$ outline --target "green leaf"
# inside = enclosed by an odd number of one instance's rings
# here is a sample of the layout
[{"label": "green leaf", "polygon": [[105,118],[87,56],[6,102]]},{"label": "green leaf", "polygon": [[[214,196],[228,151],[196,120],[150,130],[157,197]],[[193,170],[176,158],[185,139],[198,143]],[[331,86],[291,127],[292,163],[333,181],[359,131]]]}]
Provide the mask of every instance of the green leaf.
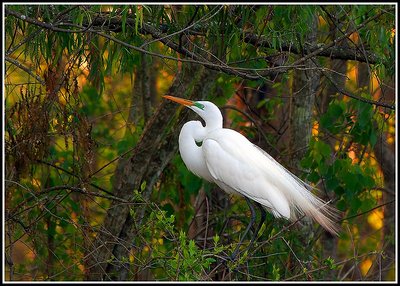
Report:
[{"label": "green leaf", "polygon": [[347,205],[345,200],[343,198],[339,200],[336,205],[338,210],[343,211],[347,210],[346,209],[346,205]]},{"label": "green leaf", "polygon": [[363,212],[371,210],[372,208],[376,206],[376,199],[371,197],[369,197],[364,199],[363,198],[361,206],[359,207],[359,211]]},{"label": "green leaf", "polygon": [[144,191],[146,187],[147,184],[146,181],[144,181],[142,182],[140,187],[141,191]]},{"label": "green leaf", "polygon": [[128,6],[125,6],[123,9],[123,11],[121,21],[122,34],[124,35],[126,34],[125,30],[126,32],[126,21],[129,10]]},{"label": "green leaf", "polygon": [[345,187],[349,193],[356,193],[358,190],[358,186],[359,184],[357,178],[354,174],[349,172],[345,172],[342,177],[345,184]]},{"label": "green leaf", "polygon": [[189,252],[190,256],[192,256],[197,252],[197,248],[195,244],[194,240],[190,240],[189,243]]},{"label": "green leaf", "polygon": [[363,183],[365,187],[365,188],[369,189],[375,186],[376,185],[375,181],[372,176],[368,175],[365,175],[363,178]]},{"label": "green leaf", "polygon": [[214,245],[216,246],[218,243],[220,238],[219,238],[218,234],[215,234],[215,236],[213,236]]},{"label": "green leaf", "polygon": [[371,147],[374,147],[377,142],[377,136],[375,128],[371,128],[370,137],[369,136],[369,141],[371,145]]},{"label": "green leaf", "polygon": [[342,103],[335,100],[329,104],[327,112],[321,116],[320,121],[321,127],[327,129],[331,132],[335,134],[337,134],[342,128],[344,121],[344,115],[345,107]]},{"label": "green leaf", "polygon": [[329,257],[324,260],[324,264],[328,266],[330,270],[333,270],[337,268],[337,264],[336,266],[334,259],[330,257]]},{"label": "green leaf", "polygon": [[272,280],[277,281],[281,280],[280,279],[280,275],[279,271],[280,271],[279,267],[274,264],[273,266],[272,275]]},{"label": "green leaf", "polygon": [[320,175],[316,172],[314,171],[310,173],[307,177],[308,180],[313,183],[317,183],[319,181],[320,177]]},{"label": "green leaf", "polygon": [[326,185],[327,189],[331,190],[335,190],[339,185],[339,181],[334,177],[329,177],[326,181]]},{"label": "green leaf", "polygon": [[357,196],[353,196],[353,197],[350,202],[351,212],[352,213],[357,213],[357,212],[360,208],[362,206],[362,202],[361,201]]},{"label": "green leaf", "polygon": [[315,146],[316,150],[325,158],[327,158],[331,153],[331,149],[329,145],[320,140],[318,140],[317,142],[316,140]]},{"label": "green leaf", "polygon": [[261,236],[264,232],[266,228],[266,224],[264,223],[263,223],[257,235],[257,238],[261,237]]},{"label": "green leaf", "polygon": [[312,156],[309,155],[305,157],[301,160],[300,165],[302,168],[306,169],[310,169],[312,166],[314,161]]},{"label": "green leaf", "polygon": [[341,186],[340,185],[334,189],[335,193],[339,196],[343,195],[345,193],[345,189]]},{"label": "green leaf", "polygon": [[212,258],[213,257],[208,257],[203,264],[204,267],[208,268],[212,263],[216,262],[216,259]]}]

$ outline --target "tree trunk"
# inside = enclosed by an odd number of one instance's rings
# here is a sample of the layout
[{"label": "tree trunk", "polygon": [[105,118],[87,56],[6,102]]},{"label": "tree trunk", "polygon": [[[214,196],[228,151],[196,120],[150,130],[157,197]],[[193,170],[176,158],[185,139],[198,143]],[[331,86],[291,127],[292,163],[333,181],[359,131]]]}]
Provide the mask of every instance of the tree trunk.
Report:
[{"label": "tree trunk", "polygon": [[[334,82],[330,82],[328,78],[325,79],[326,84],[326,88],[321,96],[321,100],[319,106],[320,113],[323,114],[327,112],[330,102],[335,98],[340,97],[338,93],[338,87],[344,90],[345,86],[347,70],[347,62],[340,59],[330,59],[330,69],[335,72],[330,73],[330,79]],[[323,257],[327,258],[330,257],[337,261],[337,255],[338,237],[334,236],[328,232],[324,232],[321,238],[323,246]],[[330,38],[333,40],[337,38],[340,34],[339,30],[341,25],[340,21],[334,23],[330,23]],[[326,279],[330,281],[337,280],[337,270],[331,269],[326,275]],[[335,138],[328,137],[326,142],[331,146],[333,151],[336,143]],[[347,41],[343,41],[338,44],[340,48],[348,48]],[[325,200],[330,198],[324,197]],[[324,190],[326,194],[328,190]]]},{"label": "tree trunk", "polygon": [[144,54],[141,54],[142,76],[142,96],[144,121],[147,122],[151,116],[152,112],[151,89],[151,83],[150,79],[151,69],[151,57]]},{"label": "tree trunk", "polygon": [[[177,137],[178,130],[175,128],[173,133],[168,135],[163,132],[166,123],[171,121],[174,116],[177,105],[163,100],[146,126],[140,139],[133,152],[132,156],[117,170],[115,175],[114,192],[115,196],[127,200],[131,200],[133,190],[140,190],[141,182],[150,181],[155,182],[154,178],[158,177],[163,168],[176,150],[178,144],[171,144],[171,137]],[[89,267],[86,278],[88,280],[106,280],[113,279],[122,280],[126,279],[127,268],[124,272],[124,263],[121,262],[123,257],[128,257],[128,253],[135,231],[134,226],[135,220],[130,214],[130,209],[135,208],[134,201],[131,207],[127,205],[122,205],[114,201],[111,205],[105,217],[104,223],[100,228],[97,236],[93,244],[92,254],[87,258]],[[204,86],[203,83],[207,78],[207,74],[204,69],[197,66],[193,66],[188,69],[184,69],[176,75],[175,79],[167,94],[178,95],[184,97],[190,97],[193,89],[197,90]],[[152,163],[155,158],[161,158],[162,162],[156,169]],[[149,197],[150,192],[146,190],[144,196]],[[117,260],[112,263],[109,259],[113,257]],[[141,209],[135,209],[136,214]]]},{"label": "tree trunk", "polygon": [[[305,62],[307,70],[296,70],[294,75],[293,90],[290,105],[290,151],[293,167],[298,168],[299,162],[306,152],[311,135],[312,121],[312,114],[315,100],[315,96],[319,83],[320,76],[316,66],[314,63],[314,59],[311,59]],[[312,43],[316,43],[317,20],[314,16],[311,26],[313,27],[308,38],[308,42]]]},{"label": "tree trunk", "polygon": [[[148,201],[149,200],[154,186],[162,172],[167,165],[176,153],[178,149],[178,138],[179,132],[182,126],[179,123],[176,128],[161,141],[160,144],[149,163],[148,168],[143,178],[142,182],[146,182],[146,186],[142,194],[144,199]],[[193,69],[184,67],[184,71],[187,76],[192,75],[190,84],[194,84],[193,90],[189,94],[187,97],[196,99],[197,100],[204,99],[209,92],[211,91],[214,84],[217,73],[215,72],[208,72],[203,69]],[[115,273],[114,279],[120,281],[128,279],[129,270],[128,263],[123,263],[118,268],[116,262],[114,260],[114,263],[109,265],[111,266],[109,273]],[[120,235],[124,236],[124,242],[131,243],[135,235],[134,225],[128,219]],[[129,253],[126,250],[130,248],[129,245],[117,245],[114,251],[114,256],[116,257],[117,263],[123,260],[123,257],[127,258]],[[146,207],[140,207],[135,213],[135,225],[139,228],[145,223],[144,219],[145,215]],[[189,110],[185,109],[181,114],[176,122],[185,123],[188,114],[191,114]],[[174,93],[179,95],[182,93]],[[169,92],[169,94],[175,94],[170,92]],[[177,107],[175,103],[173,106]]]},{"label": "tree trunk", "polygon": [[[313,110],[314,106],[316,91],[319,85],[320,76],[314,61],[315,59],[311,58],[304,63],[307,69],[305,70],[296,70],[294,75],[293,90],[290,105],[290,117],[289,121],[290,127],[290,142],[289,146],[291,163],[295,173],[299,174],[298,170],[300,170],[299,163],[304,156],[307,150],[311,136]],[[307,41],[313,45],[316,41],[316,34],[318,26],[317,16],[314,16],[310,26],[312,27]],[[311,225],[311,220],[305,219],[302,221],[307,222],[305,233],[312,234]],[[311,237],[304,241],[312,241]]]},{"label": "tree trunk", "polygon": [[395,176],[395,153],[391,147],[385,142],[385,136],[380,136],[374,148],[375,156],[384,175],[384,186],[387,192],[383,192],[383,203],[389,203],[384,206],[383,240],[383,255],[382,260],[378,259],[373,266],[373,271],[368,271],[375,274],[376,280],[387,280],[388,271],[394,271],[395,263],[395,217]]}]

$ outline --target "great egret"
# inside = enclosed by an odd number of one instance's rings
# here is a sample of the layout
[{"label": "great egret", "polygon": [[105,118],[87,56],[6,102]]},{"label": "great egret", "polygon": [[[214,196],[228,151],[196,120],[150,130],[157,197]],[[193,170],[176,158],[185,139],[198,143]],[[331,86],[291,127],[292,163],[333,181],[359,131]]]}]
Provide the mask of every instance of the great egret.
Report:
[{"label": "great egret", "polygon": [[[231,129],[223,128],[223,117],[217,106],[207,101],[193,101],[167,95],[164,98],[174,101],[189,108],[198,114],[206,122],[204,127],[200,121],[190,121],[184,124],[179,135],[179,148],[180,154],[187,168],[196,175],[210,182],[216,183],[221,189],[230,194],[237,194],[244,196],[252,212],[252,219],[242,238],[243,238],[255,220],[255,212],[249,200],[250,199],[260,204],[278,218],[283,218],[294,221],[298,214],[310,217],[331,233],[337,235],[338,227],[332,220],[335,214],[335,210],[322,200],[310,192],[311,187],[286,169],[268,154],[241,134]],[[261,207],[262,213],[264,219],[265,213]],[[256,236],[259,229],[255,232]]]}]

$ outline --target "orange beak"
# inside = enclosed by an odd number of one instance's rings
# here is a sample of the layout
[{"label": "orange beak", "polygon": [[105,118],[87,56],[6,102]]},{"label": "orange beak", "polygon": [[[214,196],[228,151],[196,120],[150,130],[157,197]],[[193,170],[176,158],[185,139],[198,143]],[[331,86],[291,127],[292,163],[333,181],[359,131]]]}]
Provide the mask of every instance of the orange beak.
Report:
[{"label": "orange beak", "polygon": [[190,100],[185,99],[172,96],[168,95],[167,95],[163,96],[163,97],[178,103],[183,105],[186,106],[193,106],[194,104],[194,102]]}]

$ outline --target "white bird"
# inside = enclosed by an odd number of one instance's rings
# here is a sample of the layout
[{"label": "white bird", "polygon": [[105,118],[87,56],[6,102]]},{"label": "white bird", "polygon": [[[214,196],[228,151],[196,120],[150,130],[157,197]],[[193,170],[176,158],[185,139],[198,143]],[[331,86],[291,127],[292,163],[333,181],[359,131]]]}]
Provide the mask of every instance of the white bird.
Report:
[{"label": "white bird", "polygon": [[297,219],[299,214],[308,216],[317,221],[320,225],[333,234],[338,235],[338,227],[333,221],[336,210],[310,192],[311,187],[286,169],[272,157],[241,134],[231,129],[223,128],[223,118],[221,112],[215,104],[207,101],[193,101],[167,95],[163,97],[188,107],[199,115],[206,122],[204,127],[200,121],[190,121],[184,124],[179,135],[179,148],[180,154],[187,168],[196,175],[210,182],[216,183],[221,189],[230,194],[238,194],[245,197],[254,215],[255,213],[248,199],[252,200],[260,204],[278,218],[283,218],[293,221]]}]

